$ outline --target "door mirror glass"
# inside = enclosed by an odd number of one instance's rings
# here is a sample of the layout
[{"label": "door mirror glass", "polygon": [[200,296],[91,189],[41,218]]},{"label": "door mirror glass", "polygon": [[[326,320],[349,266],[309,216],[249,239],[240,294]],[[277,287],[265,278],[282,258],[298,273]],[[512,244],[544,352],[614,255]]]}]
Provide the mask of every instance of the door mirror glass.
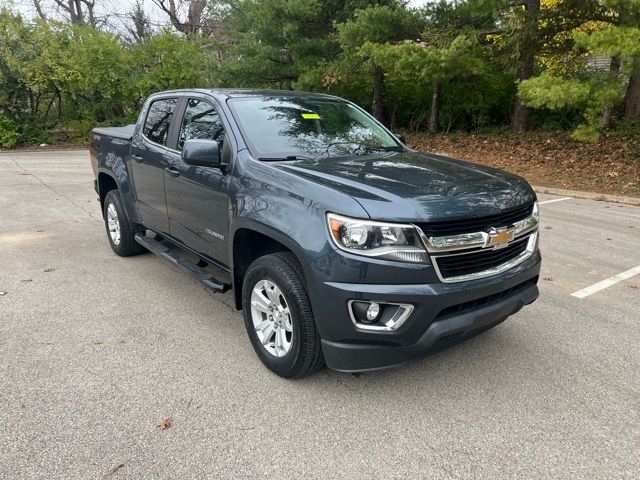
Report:
[{"label": "door mirror glass", "polygon": [[221,159],[219,145],[217,141],[204,139],[190,139],[185,141],[182,150],[181,156],[184,163],[194,166],[216,167],[221,168]]}]

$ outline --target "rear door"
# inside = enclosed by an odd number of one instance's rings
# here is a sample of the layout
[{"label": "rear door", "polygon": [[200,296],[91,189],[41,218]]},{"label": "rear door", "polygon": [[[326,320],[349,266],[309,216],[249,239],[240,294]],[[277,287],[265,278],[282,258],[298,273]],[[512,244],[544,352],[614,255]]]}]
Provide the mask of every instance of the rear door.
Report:
[{"label": "rear door", "polygon": [[231,163],[231,138],[227,134],[221,117],[212,100],[202,97],[193,97],[184,99],[184,112],[179,121],[175,146],[168,154],[169,165],[165,173],[165,184],[167,209],[170,222],[170,233],[191,248],[216,260],[224,265],[228,265],[228,250],[229,200],[228,189],[230,176],[219,168],[186,165],[181,158],[183,144],[190,139],[209,139],[218,141],[223,159],[226,164]]},{"label": "rear door", "polygon": [[178,102],[178,98],[159,98],[151,101],[142,127],[132,139],[131,154],[131,168],[139,213],[144,223],[155,230],[165,233],[169,232],[169,222],[166,208],[164,178],[164,169],[169,166],[167,155],[167,146],[175,136],[175,128],[173,120]]}]

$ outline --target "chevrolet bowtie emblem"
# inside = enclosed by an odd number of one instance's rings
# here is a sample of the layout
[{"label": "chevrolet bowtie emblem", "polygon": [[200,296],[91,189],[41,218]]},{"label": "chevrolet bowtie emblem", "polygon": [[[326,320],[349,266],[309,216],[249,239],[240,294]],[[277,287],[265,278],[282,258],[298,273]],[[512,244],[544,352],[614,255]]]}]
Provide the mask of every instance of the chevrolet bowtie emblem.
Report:
[{"label": "chevrolet bowtie emblem", "polygon": [[485,247],[492,246],[496,248],[500,248],[505,246],[512,240],[514,236],[513,232],[509,231],[504,228],[497,229],[491,228],[487,235],[485,243]]}]

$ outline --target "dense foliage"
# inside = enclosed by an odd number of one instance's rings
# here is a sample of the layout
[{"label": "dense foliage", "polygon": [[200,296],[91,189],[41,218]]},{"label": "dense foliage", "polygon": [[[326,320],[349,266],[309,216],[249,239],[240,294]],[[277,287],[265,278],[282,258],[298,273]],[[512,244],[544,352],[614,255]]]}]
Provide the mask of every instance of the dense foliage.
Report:
[{"label": "dense foliage", "polygon": [[[133,24],[119,31],[102,24],[92,15],[71,13],[68,18],[25,18],[9,6],[0,10],[0,147],[43,142],[84,142],[92,126],[132,122],[146,96],[153,91],[185,87],[254,87],[311,90],[336,94],[356,101],[393,128],[429,132],[510,127],[520,131],[531,128],[568,129],[579,139],[595,139],[602,131],[623,124],[633,127],[640,117],[640,0],[436,0],[417,10],[397,0],[253,0],[158,2],[168,15],[167,26],[154,28],[139,3],[130,16]],[[189,13],[185,20],[180,20],[181,8]]]}]

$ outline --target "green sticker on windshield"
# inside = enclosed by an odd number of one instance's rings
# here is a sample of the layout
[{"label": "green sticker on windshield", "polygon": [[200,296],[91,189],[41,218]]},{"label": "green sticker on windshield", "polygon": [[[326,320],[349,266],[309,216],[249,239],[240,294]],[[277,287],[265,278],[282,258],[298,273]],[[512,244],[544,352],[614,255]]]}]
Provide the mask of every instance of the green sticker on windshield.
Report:
[{"label": "green sticker on windshield", "polygon": [[315,113],[302,113],[302,117],[305,119],[308,119],[319,120],[320,118],[319,114]]}]

